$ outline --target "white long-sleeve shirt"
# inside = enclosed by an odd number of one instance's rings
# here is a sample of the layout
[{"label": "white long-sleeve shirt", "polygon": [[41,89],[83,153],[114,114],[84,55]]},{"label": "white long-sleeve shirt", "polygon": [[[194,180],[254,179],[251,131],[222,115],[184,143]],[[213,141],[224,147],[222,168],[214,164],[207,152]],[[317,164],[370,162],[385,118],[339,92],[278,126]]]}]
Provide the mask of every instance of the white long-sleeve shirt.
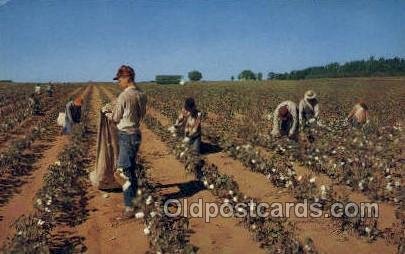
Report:
[{"label": "white long-sleeve shirt", "polygon": [[274,136],[280,135],[280,131],[282,122],[280,118],[279,117],[279,109],[284,106],[287,106],[288,110],[292,117],[288,121],[292,121],[291,126],[291,127],[288,131],[288,135],[293,135],[296,131],[298,123],[298,118],[297,114],[298,109],[296,103],[295,103],[291,101],[284,101],[278,105],[274,111],[273,118],[273,128],[271,134]]},{"label": "white long-sleeve shirt", "polygon": [[319,114],[319,108],[318,103],[317,101],[315,105],[313,105],[306,100],[304,99],[302,99],[299,104],[299,122],[300,126],[304,126],[305,122],[309,120],[310,118],[314,118],[317,119]]},{"label": "white long-sleeve shirt", "polygon": [[146,113],[147,98],[145,93],[136,87],[130,86],[125,89],[119,96],[114,106],[111,118],[117,125],[118,130],[124,131],[128,133],[135,133],[139,129],[141,121],[142,121]]}]

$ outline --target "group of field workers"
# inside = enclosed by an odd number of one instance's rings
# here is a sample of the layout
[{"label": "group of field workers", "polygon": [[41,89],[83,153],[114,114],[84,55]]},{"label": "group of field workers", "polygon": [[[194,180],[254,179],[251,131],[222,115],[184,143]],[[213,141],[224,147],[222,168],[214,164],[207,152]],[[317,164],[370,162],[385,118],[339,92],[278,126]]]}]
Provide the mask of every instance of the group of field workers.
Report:
[{"label": "group of field workers", "polygon": [[[296,103],[289,100],[281,102],[274,111],[273,116],[273,125],[271,135],[275,137],[286,136],[292,139],[296,139],[299,132],[319,121],[319,102],[316,94],[313,90],[309,90],[304,93],[304,98],[300,100],[298,107]],[[368,108],[364,101],[360,100],[353,108],[346,119],[347,124],[358,127],[368,123]]]},{"label": "group of field workers", "polygon": [[[146,113],[147,101],[146,95],[138,86],[135,82],[135,72],[132,67],[123,64],[118,70],[114,79],[118,81],[118,85],[122,91],[116,100],[110,104],[103,106],[101,112],[109,121],[115,125],[118,133],[118,153],[112,175],[115,181],[123,189],[124,203],[124,209],[121,216],[116,219],[124,220],[134,217],[133,200],[137,192],[137,176],[136,157],[142,141],[142,137],[140,129],[140,125]],[[307,91],[298,106],[293,101],[285,101],[279,104],[274,112],[272,135],[277,136],[281,136],[285,135],[292,138],[297,134],[299,129],[303,129],[307,128],[309,123],[318,121],[319,111],[318,100],[315,91]],[[177,120],[168,130],[174,135],[179,131],[184,131],[184,137],[182,142],[186,144],[197,153],[200,153],[201,139],[201,130],[202,114],[197,108],[194,98],[188,97],[185,101]],[[363,102],[354,107],[347,120],[357,124],[361,124],[366,122],[368,117],[367,108]],[[104,176],[108,173],[102,173]]]}]

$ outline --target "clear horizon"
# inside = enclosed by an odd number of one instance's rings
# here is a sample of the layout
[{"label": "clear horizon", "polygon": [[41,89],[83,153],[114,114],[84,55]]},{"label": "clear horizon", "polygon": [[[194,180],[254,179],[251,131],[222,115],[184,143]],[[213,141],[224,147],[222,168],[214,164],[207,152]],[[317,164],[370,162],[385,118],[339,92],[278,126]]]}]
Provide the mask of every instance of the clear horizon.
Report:
[{"label": "clear horizon", "polygon": [[405,56],[405,16],[405,1],[397,1],[305,1],[180,1],[74,0],[68,2],[57,0],[0,0],[0,80],[12,80],[18,82],[78,82],[95,81],[110,82],[120,64],[129,64],[135,68],[138,82],[154,80],[156,74],[178,74],[187,77],[188,72],[195,69],[202,72],[204,80],[229,80],[232,75],[236,77],[243,69],[250,69],[255,72],[262,72],[264,77],[270,72],[286,72],[335,62],[344,63],[349,61],[367,59],[371,56],[388,58]]}]

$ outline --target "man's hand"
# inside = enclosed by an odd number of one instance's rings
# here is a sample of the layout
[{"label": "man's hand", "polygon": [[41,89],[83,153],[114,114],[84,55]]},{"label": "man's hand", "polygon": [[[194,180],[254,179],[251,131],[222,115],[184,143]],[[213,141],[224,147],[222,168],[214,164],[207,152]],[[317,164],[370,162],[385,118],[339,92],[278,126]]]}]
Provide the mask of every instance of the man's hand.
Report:
[{"label": "man's hand", "polygon": [[101,110],[103,113],[112,112],[112,108],[111,104],[107,103],[109,104],[104,105]]},{"label": "man's hand", "polygon": [[105,113],[105,116],[110,120],[112,120],[113,115],[110,111],[109,113]]}]

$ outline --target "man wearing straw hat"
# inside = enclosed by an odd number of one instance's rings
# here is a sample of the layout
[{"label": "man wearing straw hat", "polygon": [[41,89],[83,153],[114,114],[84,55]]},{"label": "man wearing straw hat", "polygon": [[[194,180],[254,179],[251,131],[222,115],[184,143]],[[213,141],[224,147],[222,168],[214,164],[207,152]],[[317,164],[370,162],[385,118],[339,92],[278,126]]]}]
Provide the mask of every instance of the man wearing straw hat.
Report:
[{"label": "man wearing straw hat", "polygon": [[301,130],[308,126],[310,124],[318,120],[319,110],[318,101],[317,96],[315,92],[311,90],[305,91],[304,98],[300,101],[299,106],[299,122],[300,128]]},{"label": "man wearing straw hat", "polygon": [[147,98],[145,94],[135,83],[135,72],[131,66],[123,65],[119,68],[114,80],[117,80],[119,87],[123,90],[120,94],[111,112],[105,114],[109,120],[117,124],[118,134],[119,154],[118,158],[117,169],[114,175],[116,181],[122,185],[125,209],[122,216],[118,219],[129,219],[134,217],[133,200],[137,191],[136,166],[136,158],[141,142],[141,137],[140,124],[146,113]]}]

